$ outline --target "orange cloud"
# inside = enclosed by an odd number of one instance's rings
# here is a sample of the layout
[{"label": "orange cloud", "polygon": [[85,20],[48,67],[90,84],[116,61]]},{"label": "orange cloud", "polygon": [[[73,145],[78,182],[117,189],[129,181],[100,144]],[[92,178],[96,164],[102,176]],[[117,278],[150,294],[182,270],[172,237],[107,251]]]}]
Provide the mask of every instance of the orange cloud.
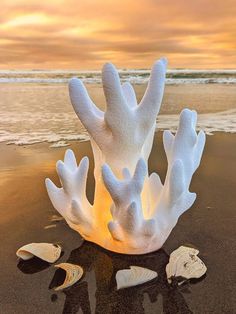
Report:
[{"label": "orange cloud", "polygon": [[112,61],[120,67],[133,67],[138,68],[149,67],[155,59],[164,55],[168,57],[171,67],[208,68],[235,68],[236,32],[236,8],[234,0],[217,1],[203,0],[138,0],[52,0],[48,1],[22,0],[2,0],[1,4],[0,45],[0,58],[1,68],[46,68],[91,69],[100,68],[105,61]]}]

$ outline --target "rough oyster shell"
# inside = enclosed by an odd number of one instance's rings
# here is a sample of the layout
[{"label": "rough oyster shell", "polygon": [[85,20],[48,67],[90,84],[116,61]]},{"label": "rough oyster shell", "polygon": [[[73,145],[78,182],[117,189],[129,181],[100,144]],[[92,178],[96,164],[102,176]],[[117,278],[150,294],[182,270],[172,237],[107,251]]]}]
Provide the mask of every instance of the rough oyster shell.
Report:
[{"label": "rough oyster shell", "polygon": [[[180,277],[185,279],[198,278],[202,277],[206,272],[207,268],[201,259],[197,256],[199,252],[198,250],[193,248],[182,246],[180,246],[180,247],[171,253],[170,256],[169,262],[166,267],[166,272],[167,278],[169,283],[171,283],[173,277]],[[186,280],[182,280],[179,284],[183,283]]]},{"label": "rough oyster shell", "polygon": [[55,287],[55,291],[58,291],[66,288],[71,286],[81,279],[81,278],[83,274],[83,270],[81,266],[69,263],[61,263],[57,265],[54,266],[56,267],[65,270],[66,274],[66,276],[64,282],[59,286]]}]

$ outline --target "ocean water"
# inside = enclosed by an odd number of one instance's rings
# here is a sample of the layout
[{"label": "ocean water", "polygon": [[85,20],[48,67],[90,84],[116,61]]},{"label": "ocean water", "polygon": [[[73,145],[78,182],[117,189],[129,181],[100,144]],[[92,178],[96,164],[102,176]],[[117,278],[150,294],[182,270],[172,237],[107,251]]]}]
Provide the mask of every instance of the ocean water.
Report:
[{"label": "ocean water", "polygon": [[[53,147],[67,146],[73,140],[83,141],[88,139],[88,135],[74,112],[70,103],[67,85],[68,80],[74,76],[80,77],[85,83],[92,99],[101,109],[105,110],[105,101],[101,84],[101,73],[97,71],[36,71],[0,71],[0,141],[7,144],[24,145],[47,142]],[[216,70],[212,71],[196,70],[170,70],[167,75],[167,82],[162,106],[157,119],[157,129],[165,129],[176,130],[180,111],[185,107],[199,111],[197,129],[202,129],[208,134],[214,134],[214,132],[223,132],[236,133],[236,70]],[[149,75],[148,70],[121,70],[120,74],[122,82],[129,81],[133,84],[139,101],[143,96]]]},{"label": "ocean water", "polygon": [[[43,83],[50,84],[67,83],[70,78],[74,76],[79,77],[85,83],[92,84],[101,83],[101,71],[85,71],[53,70],[49,71],[39,70],[24,71],[14,70],[0,70],[0,83]],[[236,84],[236,70],[200,70],[178,69],[167,70],[166,85],[183,84]],[[150,74],[150,70],[130,70],[120,69],[119,74],[122,82],[128,81],[133,84],[143,84],[147,83]]]}]

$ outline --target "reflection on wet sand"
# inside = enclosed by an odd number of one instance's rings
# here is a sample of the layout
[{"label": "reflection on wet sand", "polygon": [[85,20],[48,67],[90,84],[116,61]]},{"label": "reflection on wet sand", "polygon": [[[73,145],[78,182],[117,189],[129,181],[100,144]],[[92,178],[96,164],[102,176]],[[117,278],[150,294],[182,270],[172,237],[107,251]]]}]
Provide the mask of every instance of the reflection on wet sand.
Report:
[{"label": "reflection on wet sand", "polygon": [[[30,242],[45,242],[60,243],[66,253],[59,262],[66,262],[71,251],[80,245],[81,241],[79,234],[70,229],[63,220],[59,220],[56,228],[44,229],[51,221],[51,217],[56,214],[48,198],[44,185],[45,176],[57,181],[55,166],[57,160],[63,158],[65,148],[49,149],[48,144],[44,144],[22,147],[1,145],[0,168],[0,186],[2,187],[0,195],[0,229],[1,247],[0,262],[1,266],[0,279],[1,284],[0,313],[42,313],[59,314],[65,308],[64,313],[76,312],[76,307],[80,308],[77,313],[99,313],[109,314],[109,304],[113,304],[113,313],[130,313],[135,312],[148,314],[159,313],[200,313],[234,313],[236,308],[235,297],[235,279],[233,275],[235,260],[235,188],[236,184],[235,167],[236,153],[235,134],[218,133],[208,137],[205,154],[197,176],[193,178],[191,191],[196,191],[198,195],[196,203],[180,220],[165,244],[164,249],[168,254],[181,245],[194,245],[202,252],[200,256],[208,267],[207,277],[195,285],[181,287],[177,289],[167,285],[164,270],[169,256],[162,251],[139,257],[140,261],[133,256],[129,257],[113,254],[86,243],[80,248],[72,252],[69,260],[83,266],[85,271],[85,277],[74,286],[60,293],[47,289],[55,271],[54,265],[41,265],[41,270],[37,262],[32,266],[32,260],[20,264],[16,267],[16,252],[19,247]],[[158,279],[138,287],[116,291],[115,275],[116,269],[125,268],[133,264],[149,268],[159,273]],[[162,144],[162,133],[156,134],[148,170],[158,172],[163,180],[166,172],[166,161]],[[88,195],[89,200],[93,201],[93,173],[92,154],[89,142],[71,143],[71,147],[76,153],[78,162],[86,154],[91,160]],[[77,291],[79,285],[82,291],[86,291],[87,295]],[[61,280],[63,276],[56,272],[56,277]]]},{"label": "reflection on wet sand", "polygon": [[[66,296],[63,313],[77,313],[80,309],[84,314],[93,313],[137,313],[135,314],[147,313],[144,308],[144,303],[146,293],[154,310],[155,308],[155,313],[193,313],[188,307],[182,294],[180,288],[171,286],[167,283],[165,271],[166,264],[168,263],[169,257],[163,249],[157,251],[146,255],[126,255],[116,254],[105,250],[92,243],[84,242],[82,246],[72,251],[67,262],[81,265],[85,272],[85,276],[82,280],[71,287],[62,291]],[[127,269],[130,265],[134,265],[148,268],[157,272],[159,277],[147,283],[138,286],[125,289],[117,290],[115,276],[118,270],[123,269]],[[64,274],[57,269],[50,285],[50,289],[61,283],[64,279]],[[158,301],[159,297],[163,300],[162,304]]]},{"label": "reflection on wet sand", "polygon": [[50,267],[50,263],[47,262],[40,259],[36,257],[34,257],[29,260],[24,260],[20,259],[17,265],[18,269],[24,273],[27,274],[33,274],[42,271],[47,268]]}]

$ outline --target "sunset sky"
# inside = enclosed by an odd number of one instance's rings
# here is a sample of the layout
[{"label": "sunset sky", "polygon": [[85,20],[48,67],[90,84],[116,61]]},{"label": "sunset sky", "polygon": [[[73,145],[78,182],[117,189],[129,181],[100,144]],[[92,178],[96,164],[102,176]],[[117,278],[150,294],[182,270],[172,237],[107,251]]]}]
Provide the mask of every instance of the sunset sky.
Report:
[{"label": "sunset sky", "polygon": [[170,68],[236,68],[236,0],[112,0],[46,0],[1,0],[0,23],[0,69],[100,69],[104,62],[110,61],[122,68],[148,68],[154,60],[162,56],[168,57]]}]

